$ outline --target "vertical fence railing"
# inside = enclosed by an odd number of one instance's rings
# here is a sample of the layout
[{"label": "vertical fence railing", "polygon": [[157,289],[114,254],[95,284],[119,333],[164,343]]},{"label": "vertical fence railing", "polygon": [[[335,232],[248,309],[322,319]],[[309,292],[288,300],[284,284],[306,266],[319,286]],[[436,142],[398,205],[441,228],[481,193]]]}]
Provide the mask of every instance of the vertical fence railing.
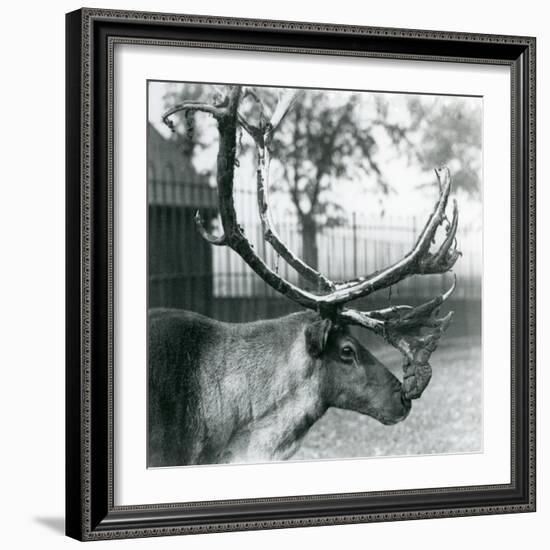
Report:
[{"label": "vertical fence railing", "polygon": [[[149,182],[149,302],[151,306],[182,307],[230,319],[236,315],[238,320],[260,315],[271,316],[292,307],[268,286],[229,248],[209,246],[199,235],[194,224],[195,211],[200,209],[205,219],[209,220],[213,231],[218,231],[216,191],[203,182],[182,184],[167,178]],[[320,227],[317,236],[319,259],[318,269],[331,279],[344,280],[381,269],[400,259],[414,245],[418,232],[418,220],[414,217],[386,217],[367,218],[361,213],[351,212],[346,220],[336,226]],[[479,300],[481,296],[481,231],[460,225],[457,236],[462,255],[454,269],[459,281],[454,298]],[[246,189],[235,189],[235,202],[239,220],[256,251],[271,267],[293,283],[299,283],[297,274],[284,263],[264,240],[257,212],[255,191]],[[451,275],[414,276],[394,286],[379,298],[384,300],[421,299],[438,294],[451,283]],[[290,208],[274,214],[276,229],[292,250],[303,257],[302,237],[297,217]],[[246,308],[246,315],[234,312]]]}]

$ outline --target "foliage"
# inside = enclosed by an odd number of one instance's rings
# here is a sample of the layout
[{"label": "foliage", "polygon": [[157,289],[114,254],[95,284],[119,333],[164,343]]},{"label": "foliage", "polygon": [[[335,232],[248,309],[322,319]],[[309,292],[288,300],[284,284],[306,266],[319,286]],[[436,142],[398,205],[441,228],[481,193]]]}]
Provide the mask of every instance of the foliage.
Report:
[{"label": "foliage", "polygon": [[[385,178],[384,167],[380,162],[382,148],[390,147],[426,172],[426,185],[434,185],[433,169],[445,163],[451,168],[454,189],[461,189],[474,196],[479,195],[481,160],[481,108],[460,99],[417,95],[396,101],[388,94],[372,94],[338,91],[308,90],[300,92],[294,104],[275,133],[271,144],[272,162],[271,190],[288,194],[297,213],[303,237],[303,254],[310,265],[317,267],[316,234],[324,227],[337,226],[345,221],[344,212],[333,192],[338,182],[353,181],[365,187],[374,185],[379,192],[387,194],[393,190]],[[177,115],[176,131],[185,152],[212,146],[212,133],[207,131],[208,125],[214,123],[209,115],[192,113],[184,120],[181,114]],[[242,117],[258,127],[267,122],[261,119],[275,110],[281,89],[256,87],[248,88],[239,108]],[[165,96],[166,107],[171,107],[185,98],[215,103],[223,97],[223,87],[204,84],[186,84],[182,87],[172,87]],[[256,154],[251,140],[244,139],[240,129],[238,158],[248,151]],[[398,117],[392,114],[397,103],[404,106]]]},{"label": "foliage", "polygon": [[283,176],[277,183],[279,189],[285,189],[290,195],[300,219],[313,218],[321,225],[333,225],[338,223],[340,208],[329,196],[334,184],[339,179],[362,181],[372,175],[385,193],[389,189],[376,160],[377,144],[372,135],[372,123],[358,124],[361,97],[357,94],[312,91],[303,95],[289,114],[275,137],[273,144],[273,155],[279,164]]},{"label": "foliage", "polygon": [[455,189],[462,189],[472,196],[478,197],[480,190],[482,130],[481,123],[481,105],[471,105],[458,98],[448,101],[438,98],[429,102],[419,96],[415,96],[408,100],[408,107],[412,117],[417,122],[416,135],[417,140],[412,149],[423,169],[430,172],[437,166],[445,164],[450,168],[453,175],[453,185]]}]

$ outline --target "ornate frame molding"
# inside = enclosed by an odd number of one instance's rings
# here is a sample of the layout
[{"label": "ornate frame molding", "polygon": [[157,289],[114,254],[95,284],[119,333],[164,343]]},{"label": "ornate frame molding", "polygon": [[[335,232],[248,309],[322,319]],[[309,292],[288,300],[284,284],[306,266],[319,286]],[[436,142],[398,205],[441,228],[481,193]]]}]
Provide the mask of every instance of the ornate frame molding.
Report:
[{"label": "ornate frame molding", "polygon": [[[535,507],[535,93],[535,38],[525,37],[460,33],[187,15],[84,9],[67,14],[67,463],[67,535],[83,540],[90,540],[353,523],[533,511]],[[512,482],[506,486],[486,486],[258,499],[204,503],[179,503],[115,507],[113,503],[112,419],[113,389],[113,293],[112,274],[113,258],[112,135],[113,113],[113,50],[116,43],[250,49],[258,51],[340,55],[507,65],[511,66],[512,105],[512,429]],[[395,501],[423,495],[430,508],[421,510]],[[350,49],[347,36],[367,39],[360,49]],[[322,48],[314,46],[328,35],[338,47]],[[254,45],[246,39],[248,33],[254,34]],[[302,505],[300,513],[291,503]],[[372,49],[373,37],[378,45]]]}]

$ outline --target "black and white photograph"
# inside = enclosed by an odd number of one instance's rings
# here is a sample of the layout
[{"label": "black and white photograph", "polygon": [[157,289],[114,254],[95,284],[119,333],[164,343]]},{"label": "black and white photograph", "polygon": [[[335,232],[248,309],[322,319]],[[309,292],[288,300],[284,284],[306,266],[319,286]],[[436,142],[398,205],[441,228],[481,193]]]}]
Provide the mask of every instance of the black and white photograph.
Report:
[{"label": "black and white photograph", "polygon": [[[480,5],[449,15],[404,4],[405,21],[394,8],[388,20],[349,17],[342,8],[316,23],[307,21],[325,8],[304,6],[304,19],[279,20],[278,8],[265,20],[244,12],[232,17],[233,4],[216,15],[95,8],[74,9],[66,18],[66,292],[65,469],[66,535],[80,541],[204,534],[213,541],[230,531],[294,530],[298,537],[305,527],[365,526],[363,540],[384,548],[388,540],[429,547],[442,538],[459,549],[471,543],[462,536],[468,515],[478,526],[476,541],[496,533],[520,547],[530,524],[519,516],[536,510],[536,38],[528,32],[499,32],[501,21]],[[272,547],[320,545],[290,538],[273,541]],[[345,539],[317,536],[333,548]],[[36,264],[47,273],[48,261]]]},{"label": "black and white photograph", "polygon": [[191,82],[148,80],[147,84],[147,263],[147,468],[475,453],[483,452],[482,276],[483,272],[483,97],[474,96],[260,86],[247,83]]}]

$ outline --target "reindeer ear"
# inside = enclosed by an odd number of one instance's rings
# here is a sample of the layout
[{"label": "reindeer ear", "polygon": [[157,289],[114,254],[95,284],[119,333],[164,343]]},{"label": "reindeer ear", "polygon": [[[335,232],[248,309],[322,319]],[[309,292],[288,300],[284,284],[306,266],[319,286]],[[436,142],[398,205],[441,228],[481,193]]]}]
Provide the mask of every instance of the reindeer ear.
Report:
[{"label": "reindeer ear", "polygon": [[332,321],[328,319],[319,318],[308,325],[305,332],[306,344],[306,348],[309,354],[314,357],[320,357],[325,350],[326,345],[332,326]]}]

